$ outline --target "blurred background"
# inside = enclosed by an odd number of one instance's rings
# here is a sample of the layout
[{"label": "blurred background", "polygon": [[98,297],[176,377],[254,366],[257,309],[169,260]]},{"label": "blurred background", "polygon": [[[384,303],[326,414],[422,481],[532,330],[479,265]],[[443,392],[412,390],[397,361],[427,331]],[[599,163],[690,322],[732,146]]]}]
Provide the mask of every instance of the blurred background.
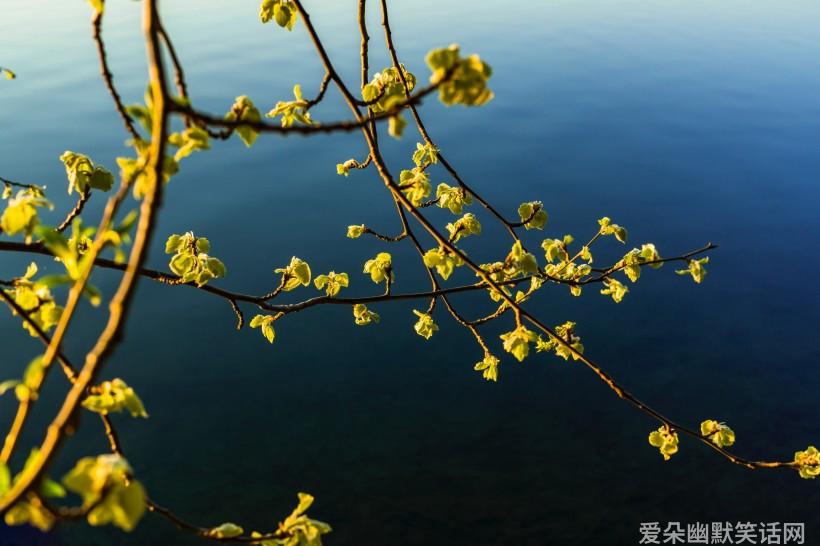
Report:
[{"label": "blurred background", "polygon": [[[591,287],[574,299],[561,287],[546,287],[527,307],[550,325],[573,319],[589,354],[641,398],[691,427],[708,418],[727,421],[737,433],[737,453],[750,458],[791,459],[794,451],[818,442],[818,361],[820,201],[820,3],[807,1],[593,0],[522,2],[392,1],[391,21],[400,58],[424,83],[430,74],[422,59],[428,50],[455,42],[492,64],[495,100],[480,109],[446,108],[431,96],[421,108],[429,131],[466,180],[512,218],[520,202],[541,199],[551,217],[544,233],[526,233],[530,246],[568,232],[585,241],[605,214],[630,230],[627,248],[607,239],[595,257],[600,265],[642,242],[654,242],[664,257],[716,242],[705,284],[675,275],[672,267],[646,272],[620,305]],[[687,439],[668,463],[645,440],[657,424],[619,400],[583,366],[540,353],[520,364],[504,353],[498,384],[487,383],[472,367],[482,354],[469,335],[438,309],[439,332],[428,342],[413,333],[413,302],[374,305],[382,324],[357,328],[347,307],[317,308],[279,320],[273,347],[252,329],[237,330],[228,303],[185,287],[169,287],[142,280],[123,343],[102,378],[122,377],[139,392],[151,416],[147,422],[114,415],[128,458],[154,500],[205,526],[233,520],[249,529],[270,530],[295,507],[297,490],[317,497],[310,515],[334,525],[328,545],[518,545],[637,544],[641,521],[806,522],[807,544],[820,540],[819,489],[790,471],[744,471]],[[229,273],[219,286],[250,293],[267,293],[279,279],[271,272],[296,255],[309,262],[315,275],[333,269],[351,274],[350,296],[377,293],[360,264],[380,250],[395,254],[398,292],[427,287],[413,248],[345,237],[346,225],[363,223],[387,234],[400,229],[389,195],[372,169],[338,178],[335,163],[367,155],[360,134],[262,139],[249,151],[237,138],[186,159],[168,189],[149,263],[165,270],[164,239],[188,230],[207,237]],[[0,85],[0,177],[48,185],[56,223],[71,204],[59,155],[66,149],[85,154],[114,170],[116,156],[128,154],[124,131],[100,78],[86,2],[4,2],[0,30],[0,62],[19,76]],[[258,1],[162,2],[163,19],[185,64],[192,99],[200,109],[224,114],[237,95],[248,94],[263,112],[290,96],[294,82],[312,97],[324,73],[300,22],[292,32],[258,22]],[[0,527],[0,544],[60,546],[199,544],[149,514],[133,533],[70,523],[47,535],[27,529]],[[126,103],[141,102],[147,73],[138,1],[108,0],[104,28],[111,70]],[[333,61],[353,89],[359,82],[357,1],[305,3]],[[41,348],[7,312],[0,324],[0,379],[16,377]],[[58,478],[80,457],[105,452],[107,446],[95,419],[87,418],[51,471]],[[509,247],[508,236],[474,205],[485,232],[463,246],[478,261],[500,259]],[[107,313],[84,305],[65,349],[77,361],[94,341]],[[67,385],[54,373],[24,438],[26,447],[37,444]],[[394,171],[408,167],[417,136],[409,126],[403,140],[380,139]],[[372,71],[387,67],[377,2],[369,1]],[[333,88],[312,115],[319,120],[347,119],[350,115]],[[2,253],[1,277],[21,275],[32,257]],[[94,280],[110,298],[119,276],[100,272]],[[9,395],[0,398],[0,422],[10,422],[16,403]],[[481,299],[458,298],[469,317],[487,310]],[[96,226],[103,200],[96,198],[83,216]],[[493,344],[512,318],[484,330]],[[438,226],[452,220],[448,212],[428,209]],[[288,302],[316,294],[312,286],[287,295]],[[442,170],[433,170],[432,183],[450,182]],[[56,273],[58,264],[40,259],[41,270]],[[474,277],[462,271],[451,282],[468,282]]]}]

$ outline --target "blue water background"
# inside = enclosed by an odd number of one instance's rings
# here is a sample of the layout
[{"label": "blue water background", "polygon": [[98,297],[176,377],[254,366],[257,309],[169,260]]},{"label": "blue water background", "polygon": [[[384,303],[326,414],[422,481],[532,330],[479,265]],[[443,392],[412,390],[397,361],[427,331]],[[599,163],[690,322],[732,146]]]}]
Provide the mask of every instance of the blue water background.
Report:
[{"label": "blue water background", "polygon": [[[815,274],[820,268],[820,4],[814,1],[600,0],[513,2],[396,1],[391,15],[402,61],[424,81],[426,51],[456,41],[492,64],[495,99],[482,109],[449,108],[427,100],[421,108],[433,136],[468,182],[511,217],[520,201],[542,199],[551,216],[545,234],[526,234],[533,248],[543,236],[588,238],[603,214],[628,227],[632,245],[651,240],[666,256],[711,243],[719,243],[702,286],[675,275],[670,267],[647,272],[619,306],[590,288],[577,300],[560,288],[546,288],[527,307],[550,325],[575,320],[589,354],[636,394],[679,421],[695,425],[707,417],[727,421],[737,431],[737,453],[753,458],[787,458],[820,438],[818,422],[820,290]],[[273,347],[248,328],[237,333],[228,303],[196,291],[141,281],[124,342],[102,375],[125,378],[140,393],[151,415],[147,422],[115,416],[129,459],[154,500],[203,525],[234,521],[253,529],[268,530],[294,507],[297,490],[317,496],[311,515],[334,524],[328,545],[520,545],[637,544],[640,521],[805,521],[809,544],[820,543],[819,486],[785,471],[748,471],[687,440],[667,464],[645,440],[655,423],[617,398],[584,367],[539,354],[521,365],[505,357],[498,384],[487,383],[471,368],[481,355],[471,338],[440,311],[441,332],[426,342],[412,331],[412,303],[379,304],[380,326],[356,327],[347,307],[317,308],[281,320]],[[364,223],[388,234],[400,230],[388,193],[372,170],[337,178],[335,163],[366,154],[360,134],[264,139],[249,151],[236,139],[186,160],[168,190],[148,263],[164,269],[163,237],[188,230],[207,236],[230,272],[220,286],[260,294],[275,286],[272,270],[298,254],[318,273],[332,269],[351,273],[350,294],[367,295],[377,290],[359,271],[363,260],[386,249],[397,258],[397,292],[424,288],[425,278],[410,249],[345,237],[346,225]],[[99,77],[85,2],[5,1],[0,22],[0,64],[16,70],[19,79],[0,84],[0,176],[47,184],[60,212],[71,204],[58,155],[69,148],[112,168],[126,137]],[[184,61],[194,102],[206,111],[225,112],[238,94],[248,94],[264,109],[288,97],[295,82],[311,97],[323,73],[300,22],[292,33],[258,23],[256,1],[163,2],[163,16]],[[0,544],[61,546],[198,544],[149,515],[133,534],[71,523],[50,534],[0,527]],[[141,99],[146,79],[139,2],[109,1],[104,31],[115,81],[128,104]],[[354,88],[359,77],[356,2],[312,2],[306,4],[339,70]],[[15,376],[40,349],[8,316],[0,324],[0,379]],[[106,451],[96,420],[87,418],[51,472],[58,477],[79,457]],[[76,361],[90,347],[105,318],[104,309],[81,308],[65,349]],[[483,214],[485,234],[463,246],[483,262],[503,256],[510,240]],[[410,127],[401,143],[382,137],[384,151],[395,172],[407,166],[416,137]],[[54,375],[35,414],[36,423],[48,423],[66,382]],[[370,7],[372,68],[388,66],[375,3]],[[346,119],[349,113],[333,89],[313,115],[320,120]],[[31,257],[1,254],[0,279],[21,274]],[[94,279],[109,297],[117,276],[105,273]],[[0,398],[0,421],[12,419],[14,399]],[[470,298],[457,298],[471,317],[486,309]],[[84,215],[95,224],[103,202],[97,198]],[[599,264],[624,250],[607,241]],[[39,443],[41,428],[28,428],[25,445]],[[450,218],[436,209],[430,214],[441,227]],[[511,326],[487,327],[488,339]],[[56,264],[40,259],[42,269],[57,272]],[[439,169],[432,182],[448,181]]]}]

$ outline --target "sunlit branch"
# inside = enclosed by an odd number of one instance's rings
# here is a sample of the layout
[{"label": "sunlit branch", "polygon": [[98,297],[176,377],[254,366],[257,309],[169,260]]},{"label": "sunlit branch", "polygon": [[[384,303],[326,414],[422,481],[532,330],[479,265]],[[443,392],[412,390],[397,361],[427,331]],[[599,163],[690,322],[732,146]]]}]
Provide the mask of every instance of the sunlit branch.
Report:
[{"label": "sunlit branch", "polygon": [[319,90],[316,97],[314,99],[308,100],[305,108],[306,112],[308,110],[322,101],[329,85],[330,81],[330,76],[326,73],[323,77],[321,81]]},{"label": "sunlit branch", "polygon": [[[468,186],[439,150],[438,155],[438,160],[460,187],[469,193],[486,209],[502,223],[514,240],[520,240],[515,231],[515,224],[507,219],[500,213],[486,200],[472,188]],[[384,29],[386,46],[390,54],[394,67],[398,68],[400,64],[397,52],[393,42],[386,0],[380,0],[382,12],[382,25]],[[426,143],[437,148],[425,126],[414,104],[410,104],[409,107],[420,134]],[[409,86],[403,73],[399,70],[399,76],[405,88],[405,95],[409,94]]]},{"label": "sunlit branch", "polygon": [[56,231],[61,232],[65,231],[71,224],[73,220],[81,214],[85,205],[90,198],[92,193],[90,189],[85,190],[87,191],[81,192],[75,205],[60,225],[56,229]]},{"label": "sunlit branch", "polygon": [[[236,120],[229,120],[196,110],[189,106],[172,101],[170,108],[176,112],[194,119],[206,125],[234,129],[241,127],[247,127],[263,133],[290,134],[288,133],[303,134],[346,132],[363,129],[371,120],[358,117],[358,119],[324,123],[316,123],[309,125],[292,125],[287,127],[264,121]],[[436,90],[447,79],[445,78],[440,81],[420,89],[405,100],[398,103],[386,111],[373,115],[371,121],[380,121],[388,119],[398,114],[407,106],[420,103],[422,99]],[[358,100],[350,96],[354,103]],[[329,78],[334,79],[334,75],[330,74]]]},{"label": "sunlit branch", "polygon": [[1,182],[10,186],[27,189],[32,189],[42,191],[43,188],[37,185],[33,184],[18,182],[10,180],[0,176],[0,182]]},{"label": "sunlit branch", "polygon": [[[163,167],[167,137],[167,89],[157,29],[156,0],[144,0],[143,20],[148,52],[150,84],[153,96],[153,122],[148,170],[150,180],[140,208],[140,216],[127,268],[118,288],[109,305],[109,319],[94,347],[87,355],[83,367],[51,424],[37,454],[8,491],[0,500],[0,515],[4,514],[27,492],[38,482],[65,438],[68,425],[73,419],[87,388],[94,380],[100,368],[122,338],[122,328],[125,324],[139,269],[144,261],[154,222],[154,216],[161,201]],[[74,309],[92,269],[88,267],[70,290],[67,304],[43,359],[44,373],[48,370],[48,364],[57,351]],[[103,245],[103,236],[128,188],[124,180],[119,192],[109,200],[96,238],[90,250],[92,261]]]},{"label": "sunlit branch", "polygon": [[[736,457],[726,450],[717,446],[698,432],[674,423],[626,391],[598,366],[587,357],[580,353],[551,329],[523,309],[508,295],[501,290],[492,278],[473,263],[456,247],[439,234],[431,224],[412,205],[404,196],[399,195],[412,214],[444,248],[457,255],[486,282],[495,289],[515,313],[517,322],[522,316],[569,350],[575,358],[580,360],[597,374],[618,396],[627,400],[641,410],[671,427],[697,439],[720,453],[734,463],[751,468],[776,467],[793,467],[794,463],[750,461]],[[382,0],[383,20],[388,46],[394,61],[394,66],[399,66],[398,58],[396,54],[389,28],[386,1]],[[461,185],[476,197],[479,201],[483,201],[476,194],[465,186],[452,167],[439,154],[439,160]],[[428,143],[432,143],[415,108],[411,107],[423,137]],[[394,194],[399,194],[396,185],[389,176],[384,176],[386,184],[394,186]],[[498,213],[494,214],[507,225],[514,236],[513,224],[505,220]],[[712,246],[708,245],[707,251]]]},{"label": "sunlit branch", "polygon": [[[0,298],[34,330],[41,341],[48,347],[50,338],[29,315],[4,291],[0,289]],[[82,508],[54,508],[46,505],[54,517],[63,520],[71,520],[83,518],[101,502],[105,499],[105,494],[101,494],[97,502]],[[168,509],[160,506],[148,498],[146,504],[148,509],[164,517],[179,527],[183,523],[190,530],[196,530],[197,534],[206,538],[214,538],[206,536],[207,529],[197,527],[185,522]],[[105,414],[100,414],[101,422],[112,453],[124,456],[118,434],[109,416]],[[13,438],[19,435],[30,409],[29,398],[19,402],[18,410],[8,436]],[[74,384],[77,380],[76,368],[61,351],[57,356],[70,383]],[[0,463],[7,463],[11,454],[5,447],[0,455]],[[45,502],[38,495],[39,502]],[[276,534],[272,534],[267,537],[272,538]],[[243,539],[236,542],[244,542]]]},{"label": "sunlit branch", "polygon": [[[409,108],[423,142],[437,150],[437,159],[459,186],[473,197],[520,243],[516,229],[527,226],[540,210],[539,204],[521,221],[509,221],[464,181],[431,140],[416,105],[454,75],[455,66],[435,83],[412,92],[393,42],[386,0],[380,0],[386,47],[404,88],[404,98],[385,112],[375,113],[371,107],[384,97],[385,87],[375,99],[364,101],[349,89],[336,70],[301,0],[292,0],[325,70],[316,98],[306,101],[305,112],[323,100],[332,81],[338,89],[355,119],[332,122],[284,126],[264,121],[250,121],[237,114],[233,121],[202,112],[191,105],[182,64],[157,12],[157,0],[143,0],[143,27],[147,48],[152,122],[146,170],[148,181],[128,262],[122,264],[99,256],[106,244],[105,237],[134,179],[124,177],[118,191],[107,203],[94,240],[84,254],[86,266],[73,281],[66,304],[51,338],[15,300],[10,291],[0,288],[0,297],[46,346],[42,374],[31,387],[34,396],[21,401],[0,455],[0,462],[8,463],[54,358],[58,361],[72,386],[48,429],[37,454],[0,500],[0,516],[21,499],[41,505],[58,519],[76,519],[87,516],[94,505],[77,508],[53,508],[35,490],[74,424],[82,401],[93,387],[98,374],[121,340],[139,276],[170,286],[186,285],[228,301],[237,319],[237,330],[245,323],[241,303],[276,313],[272,320],[320,305],[352,305],[395,301],[430,300],[425,314],[431,315],[440,298],[454,321],[470,332],[486,357],[492,355],[478,328],[512,311],[517,328],[532,325],[586,366],[620,398],[667,427],[702,442],[733,463],[749,468],[796,468],[796,462],[756,461],[738,457],[695,429],[679,425],[626,390],[604,370],[572,345],[572,334],[562,335],[521,306],[543,281],[576,287],[605,281],[628,266],[625,257],[609,267],[585,269],[596,273],[572,278],[560,277],[604,233],[600,229],[580,251],[565,259],[558,268],[526,269],[537,273],[499,281],[456,246],[457,236],[446,236],[430,222],[422,209],[439,203],[439,197],[415,205],[404,192],[409,186],[399,184],[391,173],[379,147],[378,121],[392,118]],[[203,128],[214,138],[227,138],[237,129],[246,128],[272,134],[309,134],[361,130],[368,152],[365,162],[346,162],[345,169],[375,166],[395,206],[402,228],[400,235],[386,236],[365,227],[360,230],[389,244],[409,239],[430,279],[430,290],[395,294],[390,263],[383,293],[361,297],[317,296],[293,303],[273,303],[286,288],[289,273],[284,273],[276,289],[261,295],[242,294],[207,284],[183,281],[183,277],[143,267],[161,202],[170,117],[176,112],[187,124]],[[110,300],[108,321],[80,369],[71,364],[60,347],[94,267],[123,271],[116,294]],[[480,279],[474,284],[444,287],[432,267],[428,267],[419,234],[431,237],[442,250],[457,258]],[[147,498],[147,509],[162,516],[178,528],[203,538],[224,542],[253,543],[285,536],[283,529],[261,536],[214,537],[212,530],[191,523]],[[129,133],[136,139],[140,138],[114,86],[101,34],[102,10],[97,10],[92,20],[92,33],[99,57],[101,76]],[[497,302],[494,311],[474,320],[466,320],[449,296],[471,292],[489,293]],[[366,22],[366,0],[358,0],[362,87],[369,79],[369,37]],[[710,243],[701,248],[673,257],[628,264],[640,267],[690,260],[717,247]],[[53,255],[41,242],[22,243],[0,241],[0,250]],[[116,429],[107,414],[100,415],[112,453],[125,456]],[[87,188],[57,230],[63,232],[82,211],[92,192]],[[165,52],[171,58],[179,101],[170,92],[163,61]],[[505,289],[532,280],[521,301]],[[37,186],[10,181],[0,177],[0,182],[17,187],[41,190]],[[0,282],[0,286],[15,288],[18,278]],[[433,163],[421,165],[422,172]],[[422,229],[415,233],[416,221]]]},{"label": "sunlit branch", "polygon": [[96,46],[99,59],[100,68],[100,72],[107,89],[113,100],[117,111],[123,122],[126,129],[135,140],[141,137],[133,125],[133,121],[127,113],[120,96],[113,82],[113,76],[108,66],[106,50],[102,36],[101,30],[103,18],[103,10],[96,11],[92,17],[92,36]]},{"label": "sunlit branch", "polygon": [[[375,164],[386,185],[409,213],[418,221],[440,246],[459,258],[483,280],[498,293],[514,312],[517,324],[523,318],[567,349],[576,359],[580,360],[591,369],[620,397],[627,400],[640,410],[670,427],[693,437],[717,451],[732,462],[751,468],[794,467],[794,463],[783,462],[750,461],[735,456],[723,448],[717,446],[694,430],[679,426],[626,391],[589,358],[580,353],[554,331],[524,309],[510,296],[500,289],[500,285],[485,271],[475,264],[457,247],[448,241],[403,194],[387,168],[378,150],[374,145],[372,136],[368,130],[363,132]],[[294,0],[317,52],[325,68],[332,74],[336,74],[325,50],[300,0]],[[361,117],[354,100],[340,78],[336,75],[335,80],[355,116]]]},{"label": "sunlit branch", "polygon": [[362,233],[372,235],[378,239],[387,242],[397,242],[402,240],[407,237],[408,233],[407,231],[404,231],[398,235],[394,236],[389,236],[381,234],[371,229],[372,228],[365,227]]},{"label": "sunlit branch", "polygon": [[175,83],[179,96],[185,98],[189,98],[187,85],[184,73],[184,70],[172,41],[161,22],[158,25],[157,32],[167,50],[174,69]]},{"label": "sunlit branch", "polygon": [[[485,282],[436,289],[424,292],[394,293],[387,297],[383,294],[355,298],[319,296],[291,304],[272,304],[267,302],[281,293],[281,284],[272,292],[261,295],[254,295],[232,291],[209,284],[198,286],[193,282],[183,283],[181,278],[171,274],[144,267],[137,272],[142,276],[165,285],[183,285],[223,298],[233,305],[239,302],[249,303],[265,310],[288,313],[299,311],[318,305],[354,305],[358,303],[372,303],[386,301],[434,298],[438,296],[459,293],[486,290],[490,287]],[[612,266],[606,273],[592,278],[579,280],[565,279],[549,276],[542,272],[538,275],[529,275],[496,283],[502,287],[514,286],[528,281],[537,276],[549,281],[572,286],[598,283],[623,268]],[[4,241],[0,241],[0,251],[12,251],[33,253],[51,256],[50,252],[41,245]],[[682,255],[643,263],[641,267],[651,264],[685,260],[717,247],[711,243],[705,246]],[[109,259],[97,257],[93,265],[104,268],[124,271],[127,266]],[[474,325],[481,324],[501,315],[509,307],[505,307],[484,318],[468,322]],[[403,239],[406,235],[398,236],[395,240]]]},{"label": "sunlit branch", "polygon": [[368,50],[369,36],[367,29],[366,18],[366,0],[359,0],[358,9],[358,15],[357,19],[359,27],[360,36],[361,40],[360,45],[361,85],[363,87],[369,82],[369,52]]}]

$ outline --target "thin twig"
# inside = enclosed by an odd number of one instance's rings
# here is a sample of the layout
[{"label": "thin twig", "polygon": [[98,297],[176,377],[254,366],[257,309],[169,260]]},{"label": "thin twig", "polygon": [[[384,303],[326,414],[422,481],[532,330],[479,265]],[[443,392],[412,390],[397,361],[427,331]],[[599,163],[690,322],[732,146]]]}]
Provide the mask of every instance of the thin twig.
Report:
[{"label": "thin twig", "polygon": [[42,192],[43,188],[37,185],[33,184],[18,182],[10,180],[0,176],[0,182],[12,186],[25,189],[33,189]]},{"label": "thin twig", "polygon": [[[13,485],[0,500],[0,515],[4,514],[38,482],[65,438],[67,428],[72,421],[88,386],[93,382],[100,368],[121,340],[139,269],[144,261],[154,224],[154,217],[161,201],[163,169],[167,136],[167,89],[157,30],[156,0],[144,0],[143,23],[148,45],[149,73],[153,100],[153,122],[148,169],[149,183],[140,208],[140,216],[127,268],[117,291],[109,304],[109,319],[94,348],[87,354],[84,365],[47,432],[38,452]],[[58,350],[72,313],[88,278],[87,272],[78,279],[70,290],[68,302],[43,359],[44,377],[50,360]],[[124,182],[116,196],[109,200],[96,240],[89,251],[92,261],[103,245],[103,237],[122,199],[127,193],[127,186]]]},{"label": "thin twig", "polygon": [[[469,258],[457,247],[448,241],[410,201],[401,191],[388,169],[368,130],[364,130],[363,134],[370,150],[375,165],[386,186],[410,214],[418,221],[440,246],[459,258],[494,290],[498,292],[500,296],[512,309],[516,316],[516,322],[525,319],[569,350],[573,357],[581,361],[591,369],[620,397],[629,401],[640,410],[667,425],[695,438],[717,451],[733,463],[752,468],[794,467],[794,463],[788,462],[751,461],[735,456],[723,448],[717,446],[694,430],[678,425],[630,394],[590,359],[579,352],[568,342],[556,334],[554,330],[543,323],[524,309],[510,296],[500,289],[501,285]],[[294,0],[311,39],[326,70],[335,75],[335,70],[300,0]],[[349,107],[356,117],[361,118],[354,99],[341,80],[337,75],[334,80],[348,103]],[[382,0],[383,10],[387,4]]]},{"label": "thin twig", "polygon": [[82,211],[85,205],[90,198],[92,191],[89,189],[81,193],[75,205],[60,225],[56,229],[57,232],[63,232],[70,226],[72,222]]},{"label": "thin twig", "polygon": [[103,11],[96,11],[92,19],[92,36],[96,45],[100,66],[100,72],[107,89],[113,100],[117,111],[121,118],[126,129],[134,139],[140,140],[140,136],[134,126],[133,121],[127,113],[120,96],[113,82],[113,76],[108,65],[106,52],[104,42],[102,38],[101,28],[103,19]]},{"label": "thin twig", "polygon": [[[209,126],[215,126],[233,129],[240,127],[248,127],[259,132],[285,134],[293,133],[300,134],[307,134],[355,131],[367,125],[372,120],[366,119],[347,120],[325,123],[316,123],[309,125],[292,125],[287,127],[263,121],[238,120],[229,120],[196,110],[191,107],[172,101],[170,108],[178,113],[192,118]],[[386,111],[373,115],[372,121],[380,121],[388,119],[399,113],[407,106],[420,103],[424,97],[434,92],[446,79],[445,79],[420,89],[405,100],[398,103]],[[350,97],[354,103],[357,99]],[[331,75],[331,80],[335,77]]]},{"label": "thin twig", "polygon": [[330,76],[326,73],[321,81],[319,90],[317,95],[314,99],[307,101],[307,104],[305,108],[306,112],[308,110],[322,101],[329,85],[330,81]]}]

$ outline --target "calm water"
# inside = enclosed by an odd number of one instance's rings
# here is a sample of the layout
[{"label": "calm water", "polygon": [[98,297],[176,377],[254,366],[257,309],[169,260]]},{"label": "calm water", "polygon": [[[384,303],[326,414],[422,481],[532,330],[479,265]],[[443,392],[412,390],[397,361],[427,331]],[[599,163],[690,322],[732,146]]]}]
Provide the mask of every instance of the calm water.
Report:
[{"label": "calm water", "polygon": [[[542,199],[551,215],[546,235],[587,237],[605,213],[629,228],[633,243],[652,241],[667,255],[718,242],[707,282],[698,287],[666,269],[648,273],[619,306],[590,290],[579,301],[558,290],[546,290],[529,308],[549,323],[576,320],[589,353],[638,395],[685,423],[714,418],[728,421],[738,434],[738,454],[784,459],[820,438],[818,423],[820,290],[814,275],[820,266],[820,33],[820,5],[816,2],[669,1],[395,2],[393,18],[400,55],[423,79],[425,51],[455,41],[493,64],[496,99],[481,110],[447,109],[432,100],[423,106],[431,132],[466,178],[509,214],[523,200]],[[231,521],[266,530],[289,512],[300,489],[318,497],[312,514],[335,525],[330,545],[519,545],[636,544],[640,521],[805,521],[809,544],[820,544],[820,489],[790,473],[743,471],[686,440],[674,460],[665,464],[645,438],[655,424],[618,400],[583,367],[540,355],[520,365],[506,358],[499,384],[487,384],[470,368],[480,355],[467,335],[440,314],[441,331],[428,343],[414,334],[409,304],[381,304],[382,325],[356,328],[347,308],[317,309],[280,321],[273,347],[251,330],[236,332],[228,304],[189,289],[142,283],[124,343],[104,376],[122,376],[140,392],[152,417],[147,422],[116,418],[129,458],[153,498],[203,525]],[[297,253],[318,271],[351,271],[351,295],[373,293],[359,265],[384,245],[344,237],[347,224],[365,223],[390,233],[398,228],[387,194],[373,172],[337,178],[334,163],[363,153],[361,138],[351,135],[314,138],[263,138],[251,152],[234,140],[189,160],[169,187],[157,237],[190,229],[208,237],[230,271],[222,286],[259,294],[274,286],[271,271]],[[112,167],[125,135],[99,80],[85,2],[2,2],[0,63],[16,70],[20,79],[0,85],[0,176],[48,184],[59,205],[68,205],[59,153],[70,148]],[[266,107],[288,96],[295,81],[310,95],[322,73],[300,24],[292,34],[257,23],[257,2],[165,2],[164,16],[186,66],[194,99],[202,108],[224,113],[237,94],[247,94]],[[150,515],[133,534],[69,524],[49,535],[0,527],[0,544],[61,546],[197,544]],[[105,31],[116,81],[128,103],[140,99],[146,78],[136,2],[111,0]],[[358,79],[355,2],[313,2],[307,3],[337,65],[352,83]],[[14,376],[41,349],[10,319],[0,323],[3,379]],[[53,474],[61,475],[77,457],[106,450],[96,422],[87,418],[83,431],[68,444]],[[66,350],[77,358],[89,347],[105,313],[83,308]],[[398,291],[423,286],[423,274],[407,249],[399,252]],[[480,260],[509,243],[488,219],[483,244],[466,246]],[[386,155],[400,169],[415,139],[410,129],[403,143],[384,142]],[[54,378],[36,416],[46,423],[65,382]],[[333,94],[314,114],[326,121],[349,116]],[[1,255],[2,278],[21,272],[29,257]],[[373,8],[373,67],[387,65]],[[152,267],[166,267],[159,240],[149,256]],[[110,295],[117,278],[102,274],[96,281]],[[14,402],[0,398],[2,422],[11,418]],[[462,303],[471,314],[479,310],[469,298]],[[27,443],[41,440],[30,428]]]}]

